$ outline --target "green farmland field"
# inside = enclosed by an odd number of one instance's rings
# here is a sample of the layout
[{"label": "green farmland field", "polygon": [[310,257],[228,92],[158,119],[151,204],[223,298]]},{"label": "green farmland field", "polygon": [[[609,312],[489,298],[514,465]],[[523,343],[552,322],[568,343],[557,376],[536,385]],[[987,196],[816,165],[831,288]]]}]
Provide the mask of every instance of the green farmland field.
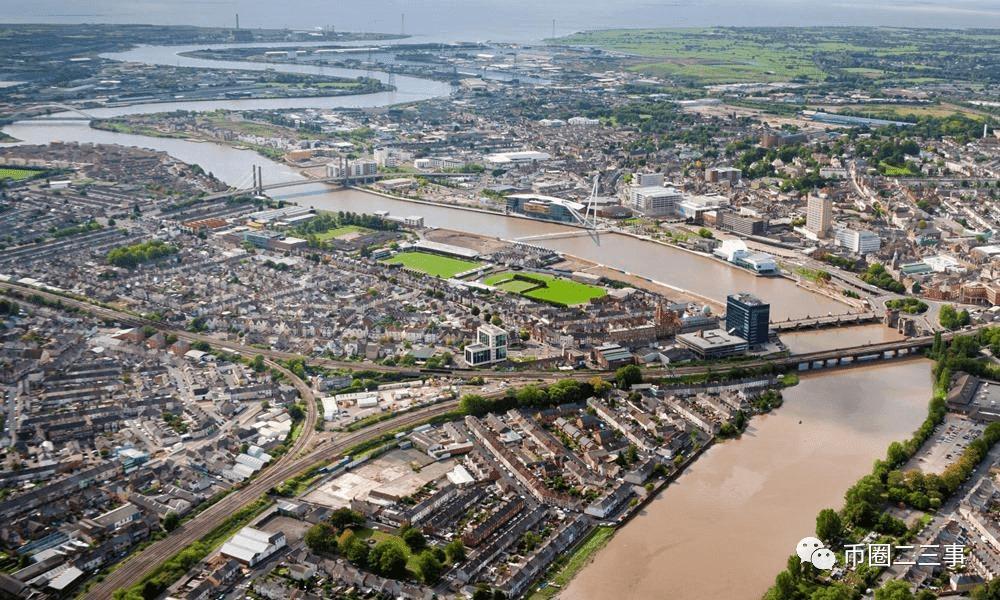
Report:
[{"label": "green farmland field", "polygon": [[606,291],[601,288],[568,280],[535,273],[525,274],[525,276],[545,283],[541,285],[534,282],[515,279],[513,273],[508,272],[490,276],[484,281],[488,285],[495,285],[508,292],[520,294],[530,298],[546,301],[556,302],[570,306],[584,304],[595,298],[606,296]]},{"label": "green farmland field", "polygon": [[715,28],[696,29],[655,29],[607,30],[578,33],[555,41],[561,44],[583,44],[623,52],[644,59],[630,69],[659,76],[689,78],[703,83],[717,83],[774,81],[795,78],[822,80],[826,74],[817,68],[810,56],[786,44],[774,44],[767,36],[755,35],[749,30],[739,30]]},{"label": "green farmland field", "polygon": [[550,43],[597,47],[621,53],[621,66],[631,70],[672,79],[683,84],[694,85],[751,82],[821,82],[829,78],[856,81],[858,86],[873,82],[914,83],[921,79],[955,81],[1000,82],[1000,73],[990,71],[980,58],[997,53],[1000,43],[994,31],[869,27],[705,27],[701,28],[616,29],[582,32],[550,40]]},{"label": "green farmland field", "polygon": [[481,266],[481,263],[461,260],[423,252],[405,252],[384,261],[388,264],[401,264],[405,267],[419,271],[434,276],[449,278],[459,273]]}]

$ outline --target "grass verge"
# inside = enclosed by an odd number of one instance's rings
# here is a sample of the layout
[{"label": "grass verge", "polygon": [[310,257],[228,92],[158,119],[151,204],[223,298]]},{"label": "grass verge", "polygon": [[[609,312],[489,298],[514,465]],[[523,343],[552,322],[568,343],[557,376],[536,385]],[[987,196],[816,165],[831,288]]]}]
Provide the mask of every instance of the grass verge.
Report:
[{"label": "grass verge", "polygon": [[610,526],[599,526],[588,535],[571,555],[565,555],[553,563],[539,585],[546,584],[542,587],[536,586],[533,592],[527,596],[530,600],[548,600],[556,596],[589,561],[593,555],[605,545],[615,532],[615,528]]}]

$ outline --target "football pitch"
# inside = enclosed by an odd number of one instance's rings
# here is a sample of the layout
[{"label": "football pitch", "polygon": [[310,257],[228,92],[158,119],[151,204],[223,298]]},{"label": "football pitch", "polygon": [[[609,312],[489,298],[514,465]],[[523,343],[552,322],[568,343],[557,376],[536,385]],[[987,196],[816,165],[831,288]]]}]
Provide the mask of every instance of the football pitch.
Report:
[{"label": "football pitch", "polygon": [[438,277],[449,278],[466,271],[481,266],[481,263],[461,260],[423,252],[405,252],[384,261],[388,264],[401,264],[405,267]]},{"label": "football pitch", "polygon": [[4,167],[0,167],[0,180],[5,179],[21,180],[29,178],[33,176],[38,175],[39,171],[35,170],[21,169]]},{"label": "football pitch", "polygon": [[495,285],[508,292],[520,294],[530,298],[558,303],[570,306],[584,304],[595,298],[603,297],[607,292],[601,288],[568,280],[536,273],[524,274],[522,279],[516,279],[514,273],[506,272],[489,277],[484,282],[489,285]]}]

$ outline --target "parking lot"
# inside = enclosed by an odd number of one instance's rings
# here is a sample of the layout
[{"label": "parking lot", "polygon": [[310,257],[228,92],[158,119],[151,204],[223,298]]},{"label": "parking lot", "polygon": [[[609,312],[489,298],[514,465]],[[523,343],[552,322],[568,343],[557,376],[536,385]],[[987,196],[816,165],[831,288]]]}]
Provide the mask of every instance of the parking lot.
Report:
[{"label": "parking lot", "polygon": [[927,444],[904,466],[903,470],[916,469],[924,473],[930,473],[941,474],[951,464],[960,457],[970,442],[980,435],[985,428],[985,424],[977,423],[963,416],[949,413],[945,417],[944,421],[937,429]]}]

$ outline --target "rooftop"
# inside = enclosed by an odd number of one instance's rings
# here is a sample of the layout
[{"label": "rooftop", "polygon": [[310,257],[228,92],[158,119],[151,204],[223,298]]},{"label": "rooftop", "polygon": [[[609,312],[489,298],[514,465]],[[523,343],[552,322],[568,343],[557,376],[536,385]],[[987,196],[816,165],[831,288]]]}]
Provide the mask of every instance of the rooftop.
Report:
[{"label": "rooftop", "polygon": [[507,197],[512,198],[558,205],[572,210],[581,211],[585,209],[585,205],[577,202],[560,198],[549,196],[534,194],[512,194]]},{"label": "rooftop", "polygon": [[731,346],[746,345],[747,341],[740,337],[731,334],[721,329],[716,329],[687,334],[681,334],[677,336],[678,341],[682,341],[687,345],[695,347],[704,351],[710,351]]},{"label": "rooftop", "polygon": [[757,297],[747,292],[738,292],[727,297],[727,299],[731,299],[742,303],[749,306],[757,306],[768,305]]}]

